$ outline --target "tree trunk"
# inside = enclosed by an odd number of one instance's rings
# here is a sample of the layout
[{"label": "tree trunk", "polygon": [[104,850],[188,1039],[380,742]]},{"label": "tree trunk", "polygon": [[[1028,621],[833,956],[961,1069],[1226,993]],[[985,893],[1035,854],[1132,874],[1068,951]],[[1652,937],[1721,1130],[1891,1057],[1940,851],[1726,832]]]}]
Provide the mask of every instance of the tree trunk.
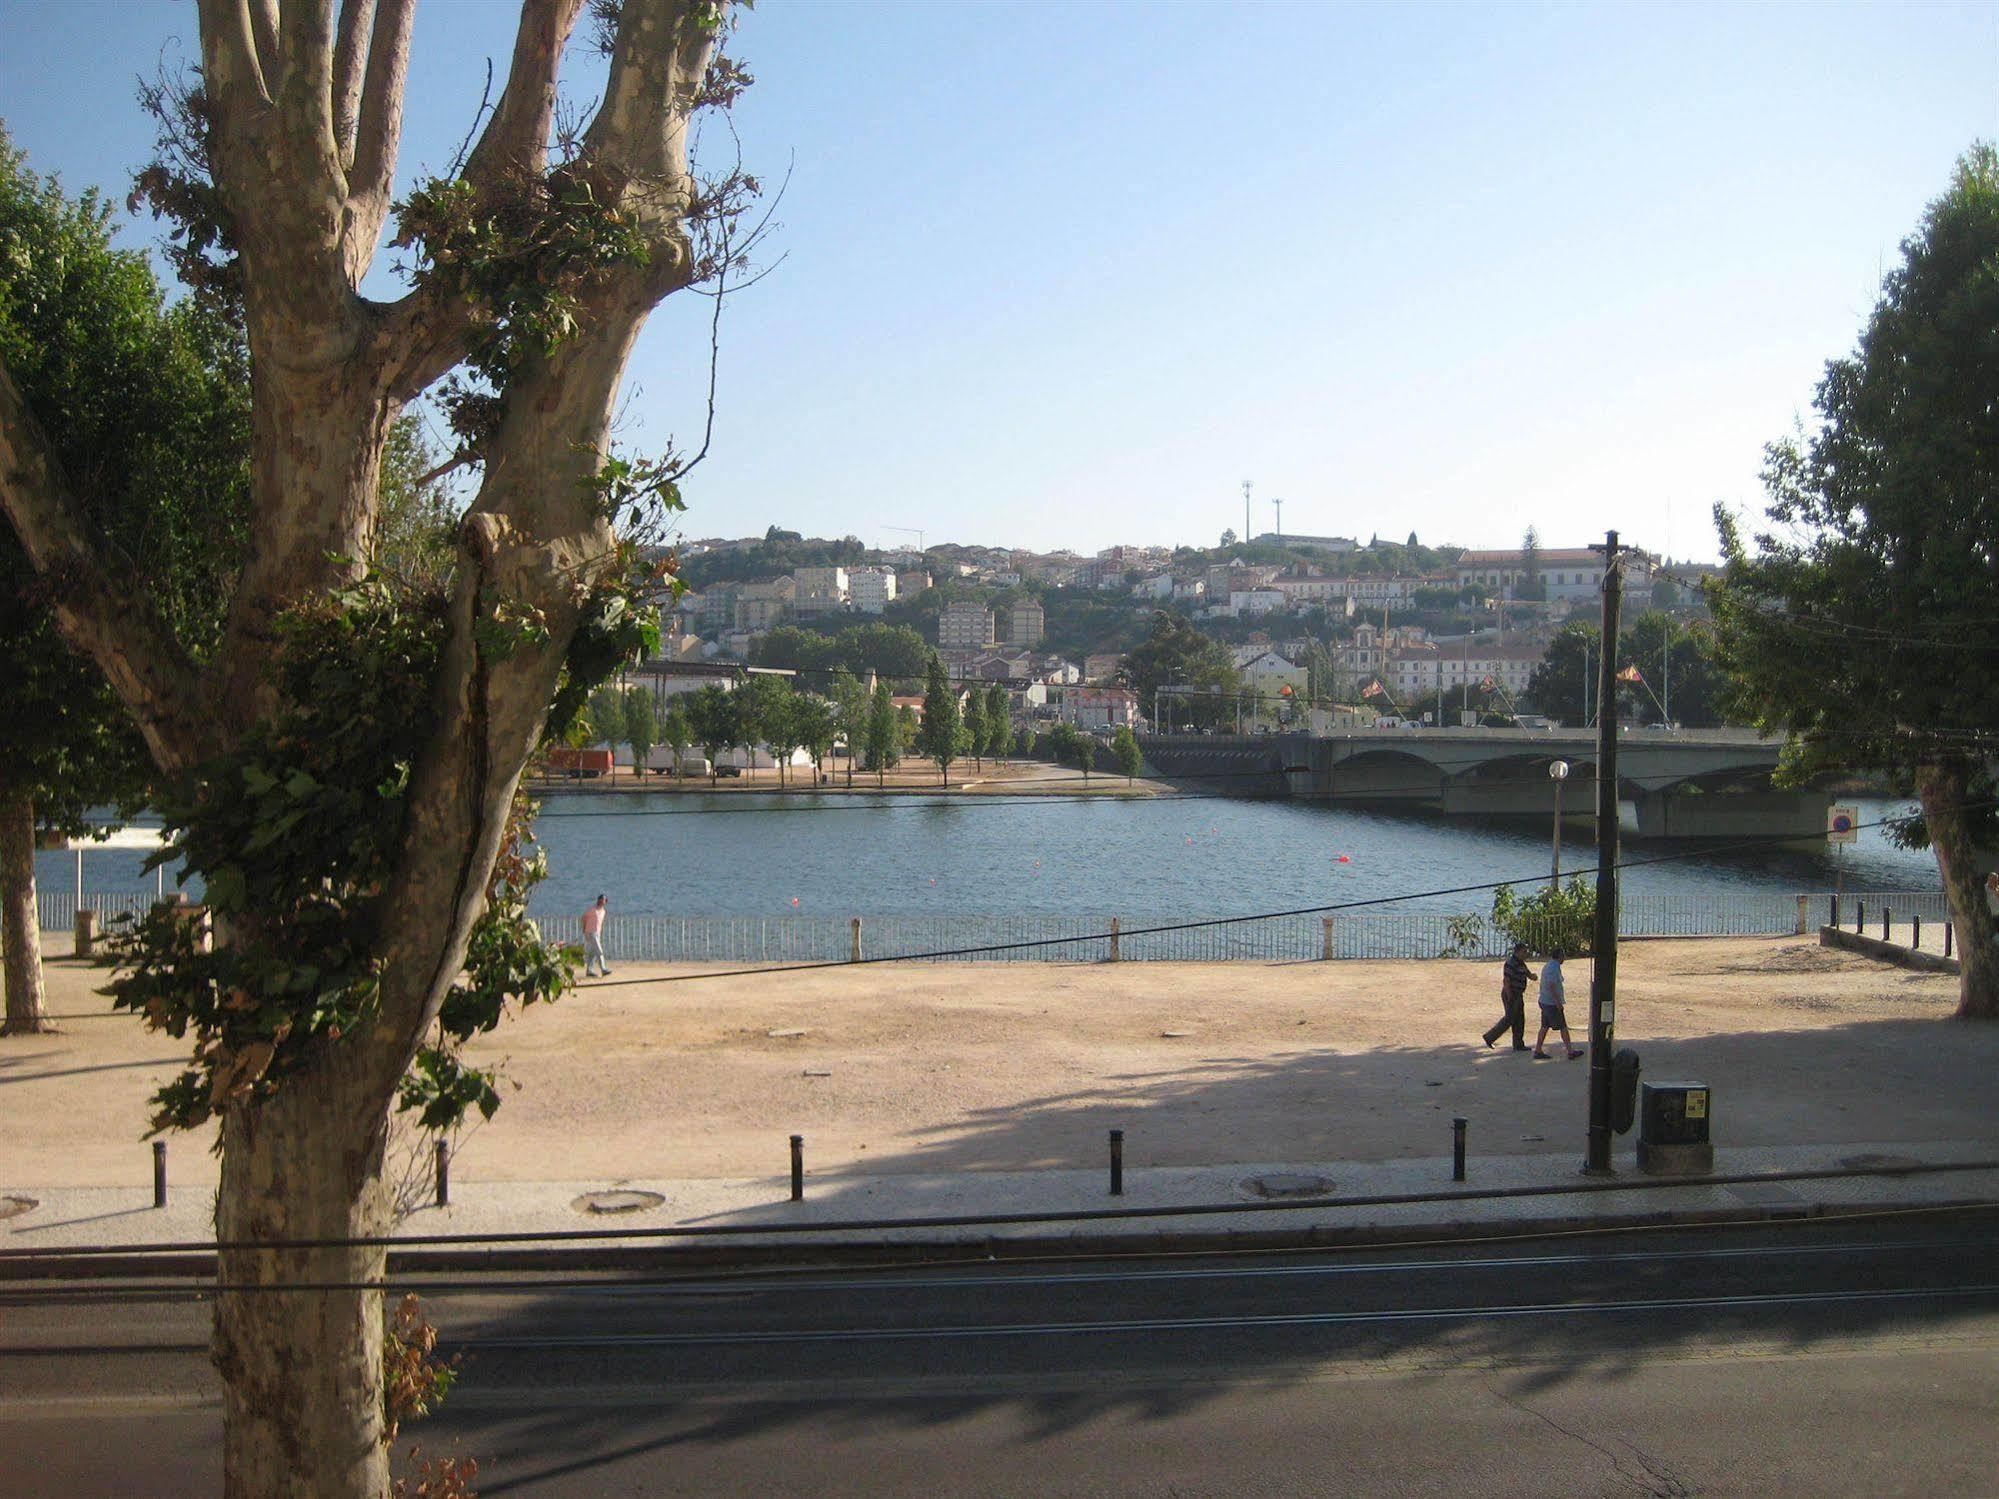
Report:
[{"label": "tree trunk", "polygon": [[[212,1359],[223,1379],[226,1411],[224,1469],[226,1499],[296,1496],[306,1499],[382,1499],[388,1491],[389,1468],[381,1392],[384,1317],[381,1293],[375,1290],[260,1290],[217,1295]],[[349,1238],[384,1235],[389,1221],[388,1196],[381,1179],[387,1105],[368,1101],[336,1052],[308,1073],[289,1078],[279,1096],[226,1110],[216,1224],[219,1241]],[[222,1282],[270,1285],[379,1282],[386,1265],[380,1247],[300,1250],[226,1250],[218,1257]],[[356,1127],[371,1113],[374,1127]]]},{"label": "tree trunk", "polygon": [[1976,864],[1974,846],[1964,809],[1970,779],[1968,766],[1960,760],[1919,766],[1916,777],[1917,790],[1953,920],[1960,967],[1960,1000],[1956,1016],[1968,1019],[1999,1019],[1999,944],[1984,893],[1983,877]]},{"label": "tree trunk", "polygon": [[39,937],[38,905],[35,882],[35,821],[32,801],[26,794],[0,793],[0,949],[4,949],[5,1018],[0,1035],[41,1033],[48,1029]]}]

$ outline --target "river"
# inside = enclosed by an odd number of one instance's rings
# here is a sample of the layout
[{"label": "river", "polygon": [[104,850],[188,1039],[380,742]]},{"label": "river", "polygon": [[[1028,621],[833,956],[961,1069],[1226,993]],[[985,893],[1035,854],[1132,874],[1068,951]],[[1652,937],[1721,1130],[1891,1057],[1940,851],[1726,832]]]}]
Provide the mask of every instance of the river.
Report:
[{"label": "river", "polygon": [[[546,796],[537,832],[549,855],[550,877],[534,894],[538,914],[570,914],[603,890],[622,914],[718,915],[1146,914],[1173,917],[1244,914],[1513,879],[1529,884],[1548,875],[1549,839],[1527,827],[1289,802],[1191,797],[1128,800],[967,796],[948,803],[921,797],[669,793],[557,794]],[[1828,890],[1836,876],[1831,852],[1790,848],[1738,848],[1628,871],[1627,892],[1716,896]],[[1939,880],[1930,854],[1896,849],[1878,827],[1865,827],[1844,857],[1847,890],[1935,890]],[[138,852],[101,848],[84,856],[85,888],[95,893],[150,890]],[[72,855],[45,851],[36,860],[43,890],[67,891],[75,880]],[[1690,852],[1686,845],[1624,839],[1624,858],[1635,861]],[[1564,871],[1583,872],[1595,857],[1589,838],[1576,832],[1565,845]],[[1911,810],[1905,802],[1857,801],[1863,824]],[[1485,902],[1460,894],[1410,902],[1412,908],[1461,911]]]}]

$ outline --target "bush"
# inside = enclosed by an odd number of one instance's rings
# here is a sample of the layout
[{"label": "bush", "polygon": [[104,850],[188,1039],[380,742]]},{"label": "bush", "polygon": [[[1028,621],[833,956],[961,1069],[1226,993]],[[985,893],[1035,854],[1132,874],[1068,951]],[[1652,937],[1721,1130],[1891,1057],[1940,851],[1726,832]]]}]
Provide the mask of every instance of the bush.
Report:
[{"label": "bush", "polygon": [[1494,890],[1489,917],[1472,911],[1449,922],[1450,942],[1447,952],[1461,954],[1478,949],[1488,926],[1502,933],[1510,942],[1524,942],[1535,954],[1544,954],[1559,946],[1568,957],[1589,956],[1594,949],[1595,895],[1593,882],[1576,876],[1560,887],[1539,886],[1534,893],[1522,899],[1506,884]]}]

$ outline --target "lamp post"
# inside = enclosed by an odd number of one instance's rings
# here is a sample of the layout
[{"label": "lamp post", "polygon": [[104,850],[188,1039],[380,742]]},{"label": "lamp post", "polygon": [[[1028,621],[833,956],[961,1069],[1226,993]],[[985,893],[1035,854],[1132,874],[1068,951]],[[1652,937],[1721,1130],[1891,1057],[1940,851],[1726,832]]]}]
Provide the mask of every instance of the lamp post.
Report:
[{"label": "lamp post", "polygon": [[1556,759],[1549,764],[1549,774],[1554,784],[1555,806],[1552,841],[1551,880],[1551,889],[1559,889],[1561,866],[1562,828],[1562,798],[1563,786],[1570,770],[1570,765],[1566,760]]}]

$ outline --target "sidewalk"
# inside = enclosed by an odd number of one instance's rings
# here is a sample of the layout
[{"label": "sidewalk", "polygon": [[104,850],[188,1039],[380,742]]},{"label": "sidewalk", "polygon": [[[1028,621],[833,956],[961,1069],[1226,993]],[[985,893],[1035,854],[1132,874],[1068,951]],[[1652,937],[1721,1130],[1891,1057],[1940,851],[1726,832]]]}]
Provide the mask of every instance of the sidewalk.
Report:
[{"label": "sidewalk", "polygon": [[[913,965],[708,978],[706,971],[635,965],[479,1040],[467,1053],[476,1065],[504,1064],[504,1105],[492,1123],[461,1136],[452,1158],[452,1207],[414,1212],[404,1234],[723,1226],[1255,1202],[1253,1177],[1326,1178],[1338,1197],[1450,1192],[1450,1119],[1470,1119],[1468,1190],[1575,1185],[1584,1139],[1586,1066],[1482,1047],[1476,1036],[1495,1017],[1496,964],[1433,961],[1328,963]],[[1810,938],[1648,940],[1621,955],[1618,1041],[1641,1052],[1645,1080],[1700,1080],[1713,1090],[1718,1173],[1999,1158],[1999,1027],[1951,1022],[1957,982],[1821,947]],[[48,966],[59,1035],[0,1042],[0,1100],[10,1122],[0,1192],[36,1205],[0,1221],[0,1247],[207,1241],[216,1168],[210,1130],[171,1139],[169,1207],[153,1210],[145,1098],[181,1067],[183,1048],[103,1009],[100,972],[60,956]],[[1030,1240],[1396,1232],[1856,1208],[1999,1197],[1999,1174],[1976,1173],[1677,1188],[927,1231],[926,1238]],[[636,1214],[592,1214],[574,1205],[586,1192],[651,1190],[664,1201]],[[788,1202],[786,1138],[805,1136],[806,1202]],[[1107,1130],[1125,1130],[1126,1193],[1107,1195]],[[430,1201],[429,1153],[412,1139],[414,1199]],[[1570,964],[1571,1015],[1580,1021],[1589,965]],[[861,1247],[908,1240],[908,1232],[852,1231],[844,1239]],[[1637,1177],[1629,1135],[1616,1141],[1620,1173]]]}]

